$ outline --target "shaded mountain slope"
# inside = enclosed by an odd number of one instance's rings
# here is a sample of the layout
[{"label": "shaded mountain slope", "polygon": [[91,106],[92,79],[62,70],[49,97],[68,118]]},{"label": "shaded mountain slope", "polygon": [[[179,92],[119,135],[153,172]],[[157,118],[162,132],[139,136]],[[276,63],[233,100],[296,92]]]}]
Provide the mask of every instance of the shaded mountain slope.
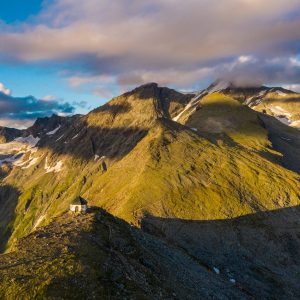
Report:
[{"label": "shaded mountain slope", "polygon": [[248,298],[241,289],[225,278],[214,273],[177,249],[147,234],[98,209],[85,215],[79,215],[65,214],[56,219],[48,226],[40,229],[19,241],[13,252],[5,255],[0,255],[0,297],[8,299],[25,298],[62,299],[169,299],[202,299],[212,298],[217,299]]},{"label": "shaded mountain slope", "polygon": [[9,142],[22,135],[23,131],[21,130],[16,129],[12,128],[4,127],[0,127],[0,143],[4,143]]},{"label": "shaded mountain slope", "polygon": [[221,275],[233,278],[252,299],[296,299],[300,297],[299,278],[300,230],[300,223],[299,218],[300,208],[299,206],[252,214],[237,218],[222,220],[196,221],[167,218],[168,219],[146,216],[142,221],[142,230],[162,237],[170,243],[185,250],[187,254],[211,266],[217,267]]},{"label": "shaded mountain slope", "polygon": [[287,168],[300,174],[300,138],[299,129],[293,128],[289,126],[283,124],[276,119],[264,114],[260,114],[259,116],[268,132],[269,139],[272,143],[272,147],[278,152],[282,153],[282,157],[280,159],[283,165]]}]

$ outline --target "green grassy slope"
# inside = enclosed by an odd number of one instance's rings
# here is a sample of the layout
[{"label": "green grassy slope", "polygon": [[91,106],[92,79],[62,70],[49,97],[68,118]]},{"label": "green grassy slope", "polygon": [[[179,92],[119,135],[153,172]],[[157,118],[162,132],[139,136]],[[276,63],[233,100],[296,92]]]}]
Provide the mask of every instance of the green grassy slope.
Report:
[{"label": "green grassy slope", "polygon": [[[269,134],[257,113],[230,97],[215,93],[202,98],[202,107],[191,114],[182,126],[170,120],[164,103],[169,103],[156,86],[150,85],[115,99],[104,107],[99,109],[84,117],[83,121],[65,129],[65,135],[59,143],[55,142],[60,133],[43,143],[35,155],[39,158],[37,164],[27,169],[15,168],[2,183],[16,189],[15,198],[9,200],[10,205],[5,204],[4,215],[10,214],[11,218],[2,221],[5,235],[12,233],[9,245],[17,238],[30,233],[36,226],[48,224],[53,217],[67,210],[71,201],[78,195],[84,196],[91,204],[101,206],[130,222],[137,224],[145,213],[150,213],[156,216],[196,220],[223,219],[235,217],[255,212],[291,206],[299,204],[299,175],[281,166],[282,153],[273,150]],[[136,138],[132,139],[135,133],[124,135],[124,131],[103,131],[105,124],[115,127],[137,126]],[[59,161],[63,161],[63,169],[57,173],[45,173],[45,162],[47,156],[49,165],[54,165]],[[95,153],[108,156],[103,160],[93,158]],[[4,186],[0,194],[2,203],[6,203]],[[139,136],[142,125],[146,130]],[[122,107],[130,105],[125,112]],[[79,138],[72,139],[78,132]],[[160,118],[160,113],[165,113],[164,117]],[[91,138],[94,146],[90,148]],[[175,94],[177,100],[181,95]]]},{"label": "green grassy slope", "polygon": [[120,162],[112,167],[101,177],[96,180],[85,195],[93,204],[102,206],[117,215],[131,222],[135,222],[146,212],[158,216],[197,220],[210,219],[223,219],[235,217],[262,210],[267,210],[299,204],[299,176],[276,163],[276,156],[254,151],[250,152],[248,148],[226,144],[227,137],[218,139],[213,143],[189,129],[172,124],[159,124],[137,146],[133,151]]},{"label": "green grassy slope", "polygon": [[[166,217],[176,217],[186,219],[223,219],[235,217],[262,210],[267,210],[299,204],[299,176],[280,165],[280,161],[282,154],[274,150],[268,137],[268,132],[262,125],[257,113],[242,105],[237,101],[223,95],[213,94],[203,99],[202,108],[191,115],[187,122],[188,127],[178,125],[170,121],[162,121],[157,123],[143,140],[136,146],[134,150],[95,181],[85,195],[93,204],[103,206],[129,221],[135,222],[145,212]],[[190,129],[197,127],[197,131]]]}]

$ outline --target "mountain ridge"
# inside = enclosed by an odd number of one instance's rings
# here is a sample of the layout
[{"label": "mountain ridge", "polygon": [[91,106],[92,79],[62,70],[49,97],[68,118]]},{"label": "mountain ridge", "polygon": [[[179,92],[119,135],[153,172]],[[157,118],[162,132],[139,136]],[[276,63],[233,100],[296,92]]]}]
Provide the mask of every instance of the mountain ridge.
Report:
[{"label": "mountain ridge", "polygon": [[[214,274],[212,270],[194,261],[175,247],[169,246],[163,241],[136,228],[102,210],[94,208],[84,215],[74,215],[67,213],[55,218],[51,224],[32,233],[28,236],[19,240],[13,252],[0,257],[0,296],[6,298],[25,297],[29,295],[36,297],[56,298],[91,299],[99,298],[106,299],[154,299],[180,299],[184,297],[188,299],[194,299],[200,297],[213,297],[220,300],[225,294],[228,298],[239,296],[243,298],[243,293],[238,289],[225,277]],[[197,283],[200,281],[205,284],[205,288]],[[23,278],[24,271],[28,275]]]},{"label": "mountain ridge", "polygon": [[[0,149],[5,157],[1,161],[0,210],[0,240],[1,250],[10,253],[21,239],[51,224],[53,220],[69,210],[69,205],[78,195],[87,200],[90,206],[98,207],[134,226],[168,242],[194,259],[209,265],[212,270],[214,262],[226,269],[226,258],[229,254],[230,247],[237,247],[236,252],[237,261],[232,263],[230,270],[237,276],[245,266],[246,277],[239,275],[243,288],[253,295],[272,295],[272,289],[287,294],[286,286],[294,286],[293,277],[282,277],[289,269],[293,275],[296,262],[294,258],[298,252],[299,238],[297,234],[300,198],[300,133],[298,129],[288,126],[266,111],[250,108],[235,90],[223,90],[186,94],[151,83],[140,87],[115,98],[86,115],[64,118],[56,117],[40,120],[21,137],[0,145]],[[254,253],[260,242],[267,243],[272,242],[277,256],[283,255],[287,261],[280,261],[275,267],[273,258],[265,256],[265,251]],[[278,221],[282,226],[282,231],[273,236],[275,218],[269,221],[268,214],[284,208],[284,212]],[[225,248],[219,247],[216,253],[216,260],[212,260],[216,240],[223,232],[229,239]],[[273,100],[284,102],[285,96],[279,95],[271,101],[258,94],[262,102],[271,111]],[[247,232],[256,232],[260,235],[253,244],[247,242]],[[286,249],[279,243],[284,235],[290,248]],[[256,281],[259,276],[263,276],[265,288],[259,292],[262,287]],[[205,228],[215,236],[211,243],[205,233]],[[198,244],[202,237],[207,240],[207,245]],[[172,228],[178,228],[178,234],[173,233]],[[284,223],[284,218],[290,218],[291,222]],[[210,221],[217,225],[208,228]],[[251,263],[243,263],[244,256]],[[251,221],[240,222],[238,218]],[[297,97],[292,104],[297,106]],[[274,273],[281,274],[278,278]]]}]

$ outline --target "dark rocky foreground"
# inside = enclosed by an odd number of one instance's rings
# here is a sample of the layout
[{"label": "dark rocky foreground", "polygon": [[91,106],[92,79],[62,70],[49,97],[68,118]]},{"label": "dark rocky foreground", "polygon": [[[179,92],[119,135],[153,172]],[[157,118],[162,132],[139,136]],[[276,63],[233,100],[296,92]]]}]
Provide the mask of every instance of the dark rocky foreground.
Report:
[{"label": "dark rocky foreground", "polygon": [[248,298],[240,286],[230,282],[227,278],[217,274],[208,267],[193,259],[182,251],[122,221],[99,209],[95,209],[84,215],[75,215],[67,213],[56,219],[48,226],[39,229],[28,236],[19,240],[13,252],[0,256],[0,299],[25,299],[29,298],[46,299],[210,299],[219,299]]},{"label": "dark rocky foreground", "polygon": [[[299,254],[299,234],[296,219],[289,220],[286,227],[282,222],[293,211],[295,217],[298,212],[297,208],[267,214],[263,214],[227,221],[192,222],[172,219],[168,220],[146,217],[142,223],[142,230],[131,225],[98,208],[93,208],[86,214],[75,214],[68,212],[57,218],[49,225],[41,228],[18,241],[12,252],[0,255],[0,299],[9,299],[169,299],[298,299],[300,292],[296,282],[299,275],[297,258]],[[159,229],[164,227],[166,234],[161,234]],[[275,226],[271,232],[272,223]]]}]

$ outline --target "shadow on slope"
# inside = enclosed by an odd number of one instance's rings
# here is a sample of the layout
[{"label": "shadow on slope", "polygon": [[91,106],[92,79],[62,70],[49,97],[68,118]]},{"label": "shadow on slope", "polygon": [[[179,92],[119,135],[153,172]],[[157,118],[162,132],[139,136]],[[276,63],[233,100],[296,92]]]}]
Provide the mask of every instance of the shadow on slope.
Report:
[{"label": "shadow on slope", "polygon": [[12,233],[12,225],[15,218],[15,210],[18,203],[18,200],[20,193],[17,189],[12,186],[8,185],[0,186],[0,253],[5,251],[7,243]]},{"label": "shadow on slope", "polygon": [[131,110],[131,106],[130,104],[125,102],[126,103],[115,104],[111,104],[107,103],[100,107],[95,109],[94,112],[107,112],[114,116],[117,114],[123,114]]},{"label": "shadow on slope", "polygon": [[127,128],[123,127],[117,128],[105,128],[89,126],[84,122],[76,125],[76,129],[72,128],[65,128],[65,130],[60,137],[59,134],[47,139],[42,139],[38,145],[39,148],[46,148],[50,149],[55,153],[60,155],[65,154],[84,160],[94,160],[96,154],[100,157],[104,156],[108,158],[121,158],[130,152],[143,137],[147,134],[148,130],[139,128]]},{"label": "shadow on slope", "polygon": [[170,89],[158,87],[154,82],[137,88],[132,91],[115,98],[106,104],[94,110],[84,117],[74,119],[74,122],[61,127],[52,135],[46,135],[47,138],[42,138],[38,146],[44,148],[50,148],[54,153],[61,154],[68,154],[74,157],[86,160],[93,160],[96,155],[114,159],[121,158],[131,151],[136,145],[147,133],[150,128],[161,118],[168,118],[179,110],[189,101],[192,95],[185,95]]},{"label": "shadow on slope", "polygon": [[243,292],[233,284],[208,271],[181,251],[165,243],[156,237],[149,235],[100,209],[94,208],[90,213],[77,215],[66,213],[57,218],[49,225],[39,229],[26,237],[19,240],[14,252],[0,256],[0,298],[14,298],[93,299],[224,299],[245,298]]},{"label": "shadow on slope", "polygon": [[278,103],[287,104],[285,103],[292,104],[300,104],[300,95],[298,94],[292,94],[291,96],[287,96],[279,98],[270,98],[264,99],[263,104],[269,104]]},{"label": "shadow on slope", "polygon": [[284,167],[300,174],[300,130],[283,124],[275,118],[264,114],[259,114],[259,117],[263,123],[263,125],[268,131],[268,136],[271,142],[274,149],[282,153],[284,155],[280,160]]},{"label": "shadow on slope", "polygon": [[[245,148],[246,151],[252,151],[258,153],[263,157],[274,163],[279,164],[292,171],[300,173],[300,131],[285,125],[280,122],[274,117],[268,116],[254,111],[248,107],[240,104],[237,100],[219,95],[212,95],[205,98],[200,109],[194,112],[189,118],[186,123],[187,126],[197,129],[198,134],[203,136],[215,144],[223,143],[228,146],[238,149]],[[281,157],[280,153],[284,154]]]},{"label": "shadow on slope", "polygon": [[275,299],[295,299],[300,297],[299,279],[300,231],[300,205],[271,211],[261,212],[232,219],[195,221],[172,218],[168,219],[147,215],[142,219],[141,227],[144,231],[161,237],[180,248],[196,260],[211,269],[214,267],[220,270],[220,275],[228,279],[234,279],[241,288],[254,298]]}]

